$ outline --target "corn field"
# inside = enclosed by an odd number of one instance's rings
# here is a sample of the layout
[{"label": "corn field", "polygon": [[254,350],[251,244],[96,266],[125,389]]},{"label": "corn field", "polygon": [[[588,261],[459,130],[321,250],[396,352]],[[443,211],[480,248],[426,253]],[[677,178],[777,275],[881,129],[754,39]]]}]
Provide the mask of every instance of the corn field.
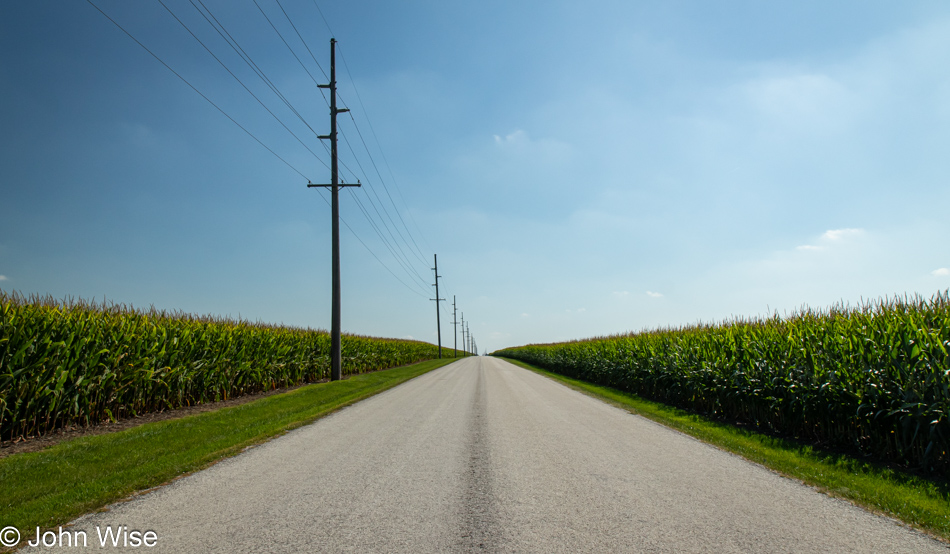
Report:
[{"label": "corn field", "polygon": [[919,297],[877,301],[852,309],[842,306],[823,311],[803,310],[787,318],[775,317],[646,332],[558,344],[532,345],[498,351],[494,355],[521,360],[567,376],[627,391],[656,401],[825,447],[849,450],[870,458],[947,475],[950,471],[950,302],[946,291],[928,300]]},{"label": "corn field", "polygon": [[[253,324],[248,322],[157,311],[136,311],[124,306],[75,301],[57,302],[50,298],[25,297],[0,291],[0,440],[43,434],[64,426],[93,424],[116,418],[227,399],[242,395],[316,381],[330,377],[330,338],[327,332]],[[343,373],[347,375],[409,364],[438,356],[437,347],[423,342],[344,335],[342,339]]]}]

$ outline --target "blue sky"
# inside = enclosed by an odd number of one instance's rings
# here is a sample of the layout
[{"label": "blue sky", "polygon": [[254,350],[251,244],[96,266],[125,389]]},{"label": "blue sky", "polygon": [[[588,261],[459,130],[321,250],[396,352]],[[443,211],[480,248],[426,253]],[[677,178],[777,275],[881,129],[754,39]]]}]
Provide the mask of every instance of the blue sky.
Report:
[{"label": "blue sky", "polygon": [[[283,6],[323,69],[328,69],[330,32],[314,5],[318,4],[339,43],[339,95],[354,117],[340,115],[343,178],[362,180],[365,189],[341,194],[343,264],[343,329],[358,334],[435,340],[431,255],[439,254],[442,296],[455,297],[482,350],[815,307],[906,293],[929,296],[950,287],[950,186],[950,5],[937,1],[877,2],[628,1],[506,2],[258,0],[308,70],[302,68],[251,0],[203,2],[302,117],[298,119],[233,52],[188,0],[163,1],[317,156],[307,151],[156,1],[93,1],[294,169],[267,151],[84,1],[46,0],[0,6],[0,289],[64,297],[71,296],[315,328],[329,327],[330,208],[305,181],[329,182],[328,156],[313,134],[328,133],[327,105],[312,80],[326,81],[280,10]],[[443,343],[451,344],[450,313],[442,312]],[[393,255],[371,225],[375,224],[391,244]]]}]

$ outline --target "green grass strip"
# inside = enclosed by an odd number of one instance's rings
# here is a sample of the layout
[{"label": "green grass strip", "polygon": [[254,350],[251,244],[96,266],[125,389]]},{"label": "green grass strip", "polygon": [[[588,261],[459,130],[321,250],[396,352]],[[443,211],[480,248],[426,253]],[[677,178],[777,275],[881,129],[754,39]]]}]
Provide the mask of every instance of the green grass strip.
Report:
[{"label": "green grass strip", "polygon": [[502,358],[511,363],[553,379],[571,388],[657,422],[812,486],[835,497],[846,499],[871,511],[889,515],[944,540],[950,540],[950,483],[936,482],[840,454],[823,452],[790,440],[773,437],[712,420],[666,405],[646,400],[632,394],[559,375],[517,360]]},{"label": "green grass strip", "polygon": [[333,411],[398,385],[412,378],[451,363],[454,359],[442,359],[351,377],[345,380],[311,385],[242,405],[172,420],[146,424],[120,432],[79,438],[61,443],[39,452],[15,454],[0,460],[0,527],[15,526],[27,537],[37,527],[52,528],[142,490],[163,484],[183,474],[204,468],[217,461],[287,431],[309,423]]}]

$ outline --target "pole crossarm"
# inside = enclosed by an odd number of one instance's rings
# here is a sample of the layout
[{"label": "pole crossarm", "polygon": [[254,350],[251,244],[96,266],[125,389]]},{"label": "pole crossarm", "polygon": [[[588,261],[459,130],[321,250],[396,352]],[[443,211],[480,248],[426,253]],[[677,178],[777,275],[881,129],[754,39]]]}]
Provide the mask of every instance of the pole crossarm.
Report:
[{"label": "pole crossarm", "polygon": [[332,187],[361,187],[361,183],[359,181],[355,184],[340,183],[335,185],[333,184],[316,184],[308,182],[307,186],[308,188],[319,187],[325,187],[323,188]]}]

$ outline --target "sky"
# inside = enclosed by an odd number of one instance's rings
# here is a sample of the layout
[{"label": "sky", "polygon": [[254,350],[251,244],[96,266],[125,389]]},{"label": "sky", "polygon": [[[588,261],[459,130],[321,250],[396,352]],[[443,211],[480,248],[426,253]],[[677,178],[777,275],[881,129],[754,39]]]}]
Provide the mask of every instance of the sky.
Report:
[{"label": "sky", "polygon": [[[330,324],[330,194],[306,183],[329,183],[329,151],[316,135],[329,134],[328,83],[330,38],[336,37],[339,104],[341,176],[364,186],[341,191],[343,332],[437,342],[432,255],[438,254],[442,343],[453,345],[453,297],[481,351],[762,315],[913,294],[929,297],[950,288],[950,4],[940,1],[638,1],[250,0],[93,0],[124,32],[86,0],[40,0],[0,5],[0,289],[59,298],[79,298],[325,330]],[[217,21],[271,85],[260,78],[208,21]]]}]

